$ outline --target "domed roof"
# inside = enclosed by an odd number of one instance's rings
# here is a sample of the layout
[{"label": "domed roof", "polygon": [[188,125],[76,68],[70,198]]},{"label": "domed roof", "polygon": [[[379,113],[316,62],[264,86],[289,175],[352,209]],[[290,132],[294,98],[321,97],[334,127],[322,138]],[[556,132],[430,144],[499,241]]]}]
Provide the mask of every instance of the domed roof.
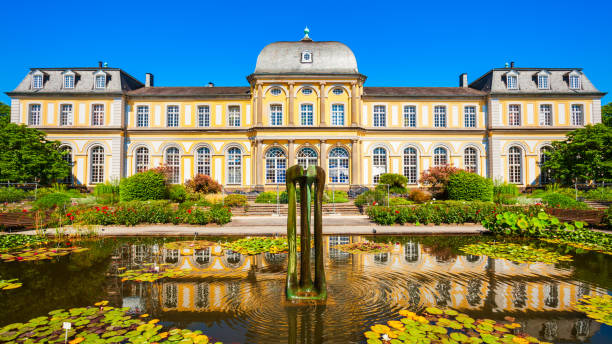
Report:
[{"label": "domed roof", "polygon": [[[316,42],[311,40],[306,36],[303,40],[294,42],[278,42],[272,43],[263,48],[258,57],[254,74],[358,74],[356,58],[350,48],[343,43],[331,41],[324,41]],[[306,55],[306,60],[304,55],[310,53],[310,56]]]}]

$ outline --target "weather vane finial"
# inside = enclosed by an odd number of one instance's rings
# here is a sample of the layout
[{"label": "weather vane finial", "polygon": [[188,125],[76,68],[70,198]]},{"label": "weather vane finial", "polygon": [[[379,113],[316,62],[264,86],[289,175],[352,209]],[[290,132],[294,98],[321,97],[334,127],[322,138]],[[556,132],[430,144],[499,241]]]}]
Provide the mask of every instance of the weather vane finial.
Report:
[{"label": "weather vane finial", "polygon": [[311,38],[309,36],[310,29],[309,31],[308,27],[305,27],[304,32],[305,35],[304,36],[302,40],[311,40]]}]

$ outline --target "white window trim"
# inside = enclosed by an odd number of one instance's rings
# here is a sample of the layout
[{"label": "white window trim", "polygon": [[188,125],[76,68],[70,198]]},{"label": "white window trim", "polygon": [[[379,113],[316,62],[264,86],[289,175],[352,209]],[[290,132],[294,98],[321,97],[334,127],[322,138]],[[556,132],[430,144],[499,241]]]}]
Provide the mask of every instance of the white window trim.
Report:
[{"label": "white window trim", "polygon": [[438,148],[443,148],[446,152],[446,164],[444,165],[452,165],[451,157],[452,153],[450,152],[452,152],[450,147],[444,144],[437,144],[431,148],[431,167],[439,166],[443,166],[441,165],[436,165],[435,162],[435,150]]},{"label": "white window trim", "polygon": [[[334,101],[329,104],[330,125],[330,126],[337,127],[343,127],[347,126],[347,113],[348,105],[346,102]],[[335,125],[333,124],[332,115],[333,115],[332,110],[333,105],[343,105],[344,109],[344,121],[343,119],[344,124],[342,125]]]},{"label": "white window trim", "polygon": [[[94,82],[93,89],[98,90],[102,90],[107,88],[108,84],[108,74],[101,70],[94,73],[94,77],[93,84]],[[97,87],[97,77],[99,76],[103,76],[104,78],[104,86],[103,88]]]},{"label": "white window trim", "polygon": [[[535,104],[537,105],[538,125],[541,126],[550,127],[555,125],[555,104],[550,102],[539,102]],[[541,117],[540,119],[541,114],[540,107],[542,105],[549,105],[551,109],[551,125],[549,125],[541,124]],[[570,113],[571,111],[571,106],[570,108]]]},{"label": "white window trim", "polygon": [[415,149],[416,153],[416,182],[414,183],[410,183],[409,181],[408,185],[419,185],[420,167],[420,159],[422,155],[420,149],[416,145],[412,144],[408,144],[401,147],[400,155],[401,165],[401,170],[399,174],[404,175],[404,170],[406,166],[404,156],[405,158],[405,150],[409,148]]},{"label": "white window trim", "polygon": [[[536,74],[536,78],[537,88],[540,90],[550,90],[551,88],[551,75],[549,72],[545,71],[541,71]],[[547,79],[547,87],[541,87],[540,82],[540,78],[541,76],[545,76]]]},{"label": "white window trim", "polygon": [[[243,127],[245,121],[244,120],[244,115],[245,117],[243,106],[239,103],[230,103],[225,105],[225,125],[230,128],[238,128]],[[239,125],[237,126],[230,126],[229,109],[234,106],[237,106],[239,109]],[[211,127],[212,125],[212,104],[210,108],[211,114]]]},{"label": "white window trim", "polygon": [[[37,71],[33,73],[32,74],[31,85],[31,89],[40,89],[44,88],[44,73],[40,72],[41,71]],[[35,77],[36,77],[39,76],[41,77],[41,83],[40,87],[35,87]]]},{"label": "white window trim", "polygon": [[[372,172],[371,181],[374,186],[378,183],[374,181],[375,174],[374,176],[374,169],[376,165],[374,163],[374,157],[376,154],[374,153],[376,149],[381,148],[385,150],[385,172],[381,174],[385,174],[389,173],[390,168],[390,159],[391,153],[389,147],[382,145],[378,144],[371,148],[371,166]],[[350,159],[349,161],[349,170],[350,168]],[[350,156],[350,150],[349,152],[349,158]]]},{"label": "white window trim", "polygon": [[[570,72],[568,76],[568,88],[572,90],[581,90],[582,88],[582,76],[580,72],[573,70],[575,71]],[[571,78],[574,77],[578,77],[578,87],[572,87]]]},{"label": "white window trim", "polygon": [[[419,108],[419,104],[417,103],[402,103],[400,108],[401,112],[401,127],[404,128],[418,128],[420,124],[419,117],[420,119],[421,112]],[[406,127],[404,121],[404,107],[407,106],[414,106],[415,108],[416,119],[415,120],[415,127]],[[403,149],[402,151],[402,160],[403,158]]]},{"label": "white window trim", "polygon": [[[194,121],[196,127],[199,128],[208,128],[212,127],[213,118],[212,117],[213,106],[209,103],[196,103],[195,106],[195,111],[193,112],[195,116]],[[209,125],[207,126],[200,126],[199,123],[199,107],[201,107],[202,106],[208,106],[209,110]]]},{"label": "white window trim", "polygon": [[[451,108],[449,104],[443,103],[433,103],[435,104],[431,104],[431,125],[433,128],[437,128],[441,129],[444,128],[449,128],[450,122],[450,112]],[[435,109],[437,106],[441,106],[445,107],[445,126],[440,127],[436,127],[435,124]]]},{"label": "white window trim", "polygon": [[[283,103],[275,102],[271,102],[267,104],[267,109],[268,115],[267,117],[268,121],[268,125],[272,127],[281,127],[285,125],[285,114],[286,116],[285,106]],[[276,106],[278,105],[282,106],[281,107],[281,112],[282,116],[281,119],[281,123],[280,125],[276,125],[272,124],[272,106]],[[315,109],[313,107],[313,113]]]},{"label": "white window trim", "polygon": [[[180,128],[181,126],[181,115],[182,111],[181,104],[179,103],[165,103],[164,106],[164,111],[165,123],[164,127],[167,128]],[[168,123],[168,108],[171,106],[177,106],[178,108],[178,125],[176,126],[169,126]],[[149,111],[149,121],[151,118],[151,114]]]},{"label": "white window trim", "polygon": [[[281,84],[271,84],[263,88],[263,97],[264,99],[268,96],[275,98],[278,97],[283,97],[284,95],[288,95],[289,93],[288,88]],[[284,94],[283,96],[283,94],[276,96],[273,95],[269,92],[274,88],[278,88],[282,90]]]},{"label": "white window trim", "polygon": [[[506,112],[507,126],[512,127],[519,127],[523,125],[523,117],[524,113],[523,108],[523,104],[521,103],[508,103],[506,107]],[[519,123],[518,125],[514,125],[510,124],[510,106],[512,106],[513,105],[518,105],[519,107]]]},{"label": "white window trim", "polygon": [[[74,89],[76,86],[76,74],[73,72],[69,70],[62,74],[62,89]],[[66,87],[66,77],[68,76],[72,76],[73,80],[72,85],[72,87]]]},{"label": "white window trim", "polygon": [[[465,103],[462,108],[463,112],[461,114],[461,118],[460,123],[462,124],[462,128],[470,128],[475,129],[479,127],[479,111],[480,105],[476,103]],[[465,108],[467,107],[474,107],[475,109],[475,126],[473,127],[466,127],[465,118]]]},{"label": "white window trim", "polygon": [[[224,150],[224,155],[226,160],[225,167],[225,183],[228,185],[244,185],[244,180],[243,176],[244,168],[244,159],[245,151],[243,147],[239,145],[233,144],[229,146]],[[233,148],[237,148],[240,152],[240,183],[229,183],[229,169],[230,167],[228,161],[229,155],[229,151]],[[210,155],[213,155],[212,150]],[[264,168],[264,174],[265,172],[265,166]]]},{"label": "white window trim", "polygon": [[[505,160],[506,166],[506,181],[511,184],[520,185],[524,185],[525,176],[526,168],[525,169],[526,163],[526,156],[527,152],[523,146],[514,143],[509,145],[505,153],[506,161]],[[521,171],[521,177],[519,182],[510,182],[510,148],[517,147],[520,149],[521,163],[520,167]]]},{"label": "white window trim", "polygon": [[[506,89],[509,90],[519,90],[519,73],[513,70],[511,70],[505,74],[506,78]],[[510,87],[509,77],[513,77],[516,78],[516,82],[515,87]]]},{"label": "white window trim", "polygon": [[25,120],[22,122],[29,126],[32,125],[29,123],[30,117],[30,109],[32,105],[39,105],[40,107],[40,117],[39,124],[34,126],[43,126],[44,124],[44,108],[42,103],[40,102],[28,102],[24,105],[26,106],[25,111]]},{"label": "white window trim", "polygon": [[[91,126],[97,126],[97,127],[106,125],[107,111],[107,107],[105,103],[104,103],[95,102],[90,104],[90,121],[89,121]],[[94,125],[93,122],[94,110],[94,106],[96,106],[97,105],[101,105],[103,108],[103,119],[102,124],[98,125]]]},{"label": "white window trim", "polygon": [[[571,102],[573,103],[569,103],[569,126],[576,127],[580,127],[585,126],[588,124],[587,117],[587,110],[586,103],[584,102]],[[582,105],[582,109],[583,125],[578,125],[572,124],[572,106],[574,105]]]},{"label": "white window trim", "polygon": [[[298,122],[299,122],[298,126],[305,127],[314,127],[317,123],[316,105],[314,102],[310,101],[306,101],[298,103]],[[302,125],[301,122],[301,116],[302,112],[301,111],[301,106],[304,105],[311,105],[313,108],[313,124],[311,125]],[[279,105],[277,104],[269,104],[272,105]]]},{"label": "white window trim", "polygon": [[[152,116],[151,112],[152,108],[151,104],[147,103],[134,103],[131,108],[133,109],[133,127],[136,128],[147,128],[152,126],[151,124],[152,120]],[[143,106],[148,108],[148,121],[147,126],[139,127],[138,124],[138,115],[137,108]]]},{"label": "white window trim", "polygon": [[[300,59],[301,63],[312,63],[313,61],[313,55],[312,51],[307,49],[308,50],[305,50],[301,51],[300,55]],[[309,54],[310,58],[309,59],[305,59],[305,54]]]},{"label": "white window trim", "polygon": [[[73,102],[60,102],[59,104],[58,102],[57,113],[57,126],[62,127],[70,126],[74,126],[75,124],[75,110],[76,112],[75,103]],[[71,105],[72,107],[72,111],[70,121],[71,119],[71,123],[66,125],[62,125],[61,122],[62,105]]]},{"label": "white window trim", "polygon": [[[152,163],[152,159],[153,153],[151,147],[148,146],[143,144],[139,144],[133,148],[132,151],[131,158],[133,162],[132,170],[134,174],[138,173],[137,170],[138,165],[137,164],[137,150],[141,148],[146,148],[148,151],[148,162],[149,168],[151,167]],[[165,165],[165,160],[164,163]]]},{"label": "white window trim", "polygon": [[[370,108],[371,118],[371,127],[374,128],[386,128],[388,127],[389,119],[389,107],[387,103],[372,103]],[[374,118],[374,110],[375,106],[384,106],[385,108],[385,122],[383,126],[375,126],[374,123],[375,123]]]},{"label": "white window trim", "polygon": [[294,93],[293,95],[295,99],[299,93],[300,95],[302,89],[307,88],[309,88],[313,90],[313,91],[314,92],[309,95],[305,95],[303,94],[301,95],[305,97],[309,97],[313,96],[314,93],[318,98],[320,94],[320,90],[318,86],[311,84],[305,84],[298,86],[294,87]]}]

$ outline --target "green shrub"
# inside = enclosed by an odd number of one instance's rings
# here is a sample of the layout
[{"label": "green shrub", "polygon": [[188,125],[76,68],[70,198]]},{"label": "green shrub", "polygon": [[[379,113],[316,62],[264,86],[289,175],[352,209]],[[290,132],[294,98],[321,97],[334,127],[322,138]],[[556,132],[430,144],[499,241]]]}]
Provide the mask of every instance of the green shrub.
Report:
[{"label": "green shrub", "polygon": [[201,174],[197,174],[194,178],[187,181],[185,185],[190,192],[208,194],[221,192],[222,188],[220,184],[216,181],[211,178],[210,176]]},{"label": "green shrub", "polygon": [[214,205],[209,210],[210,216],[209,218],[211,223],[215,223],[221,225],[227,224],[231,221],[232,215],[231,211],[228,206]]},{"label": "green shrub", "polygon": [[102,184],[97,184],[94,189],[93,193],[96,198],[96,201],[101,204],[113,204],[119,202],[120,198],[120,188],[119,183],[115,182],[107,182]]},{"label": "green shrub", "polygon": [[[266,192],[259,193],[255,201],[255,203],[272,203],[276,204],[277,202],[277,193],[274,191],[266,191]],[[287,200],[287,195],[285,191],[285,203],[287,203],[286,198]],[[280,202],[280,199],[282,195],[282,193],[278,195]]]},{"label": "green shrub", "polygon": [[402,197],[391,197],[389,203],[391,204],[389,204],[390,206],[403,205],[409,205],[414,204],[414,202],[409,200]]},{"label": "green shrub", "polygon": [[608,229],[612,229],[612,205],[610,205],[606,210],[604,214],[604,216],[602,220],[602,224]]},{"label": "green shrub", "polygon": [[589,190],[583,193],[583,197],[590,200],[601,201],[612,201],[612,187],[600,187],[598,188]]},{"label": "green shrub", "polygon": [[[425,224],[432,223],[436,224],[449,223],[454,223],[458,224],[467,223],[477,223],[491,221],[501,208],[491,202],[483,202],[477,201],[469,202],[447,201],[439,203],[429,203],[412,206],[374,206],[368,208],[367,214],[372,221],[378,224],[387,225],[395,223],[400,224],[410,223],[419,224]],[[520,207],[508,208],[513,211],[520,212],[533,211]]]},{"label": "green shrub", "polygon": [[379,190],[369,190],[364,192],[355,198],[354,204],[357,206],[372,205],[378,205],[387,203],[387,193]]},{"label": "green shrub", "polygon": [[28,192],[24,190],[15,188],[13,187],[1,187],[0,190],[0,203],[9,202],[9,203],[18,202],[23,200],[28,196]]},{"label": "green shrub", "polygon": [[493,197],[493,183],[490,179],[477,175],[477,174],[464,171],[459,172],[451,175],[447,185],[448,198],[454,200],[469,200],[492,201]]},{"label": "green shrub", "polygon": [[224,205],[225,205],[229,207],[241,207],[246,205],[247,203],[247,198],[245,195],[237,194],[230,194],[224,198]]},{"label": "green shrub", "polygon": [[542,197],[542,202],[550,207],[556,208],[573,209],[586,209],[589,207],[585,203],[577,201],[572,197],[560,193],[546,192]]},{"label": "green shrub", "polygon": [[437,166],[431,167],[427,170],[421,172],[421,175],[419,179],[419,183],[426,185],[431,187],[431,191],[434,196],[440,199],[446,197],[446,187],[448,183],[450,176],[462,170],[451,165],[444,165],[442,166]]},{"label": "green shrub", "polygon": [[164,199],[166,196],[166,191],[165,178],[163,174],[150,170],[144,172],[138,173],[122,180],[120,184],[120,200],[124,202],[135,200],[155,200]]},{"label": "green shrub", "polygon": [[379,181],[379,185],[376,186],[376,189],[386,192],[387,190],[387,185],[389,185],[389,192],[395,194],[404,194],[408,192],[406,187],[408,182],[408,178],[400,174],[385,173],[380,175]]},{"label": "green shrub", "polygon": [[70,204],[71,199],[69,195],[61,192],[57,192],[53,193],[47,194],[37,199],[34,203],[34,208],[39,209],[49,209],[57,207],[62,207],[62,206]]},{"label": "green shrub", "polygon": [[169,186],[167,191],[168,195],[168,198],[172,201],[177,203],[181,203],[185,201],[187,197],[187,192],[186,188],[182,185],[174,184],[176,185],[171,185]]},{"label": "green shrub", "polygon": [[504,195],[515,196],[515,197],[519,195],[519,191],[518,187],[514,184],[510,184],[506,182],[502,182],[496,181],[494,182],[493,191],[494,195]]},{"label": "green shrub", "polygon": [[349,201],[347,192],[343,191],[335,190],[334,191],[330,190],[326,190],[324,193],[323,198],[323,202],[328,203],[345,203]]},{"label": "green shrub", "polygon": [[418,203],[422,203],[430,201],[432,199],[431,194],[425,191],[418,189],[414,189],[410,192],[409,196],[410,200],[411,200]]}]

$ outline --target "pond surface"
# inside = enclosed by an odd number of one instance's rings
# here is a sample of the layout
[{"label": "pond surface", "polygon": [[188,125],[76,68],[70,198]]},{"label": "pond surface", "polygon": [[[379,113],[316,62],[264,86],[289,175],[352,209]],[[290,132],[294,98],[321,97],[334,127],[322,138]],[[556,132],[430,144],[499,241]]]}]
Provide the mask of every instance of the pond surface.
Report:
[{"label": "pond surface", "polygon": [[[599,323],[572,309],[572,303],[584,296],[610,293],[612,289],[612,256],[536,242],[538,246],[551,248],[561,253],[573,255],[575,261],[556,264],[518,264],[505,260],[463,254],[457,249],[466,244],[494,240],[490,237],[411,237],[325,236],[324,243],[329,298],[326,305],[295,306],[284,302],[286,254],[265,254],[246,256],[214,246],[199,250],[186,249],[174,250],[164,248],[164,243],[188,238],[105,238],[94,241],[72,242],[91,250],[45,261],[0,263],[0,279],[18,278],[24,283],[20,289],[0,291],[0,326],[41,316],[54,309],[87,306],[106,299],[114,306],[127,307],[160,319],[163,325],[200,330],[224,343],[366,343],[363,334],[373,324],[401,318],[397,312],[404,308],[418,312],[427,306],[450,307],[475,318],[489,318],[502,321],[505,316],[514,316],[525,332],[542,340],[560,343],[575,342],[612,343],[612,327]],[[122,281],[120,268],[136,269],[150,265],[164,263],[191,270],[187,276],[150,282]],[[333,248],[336,244],[373,240],[394,243],[392,253],[352,255]],[[233,240],[219,238],[205,240]]]}]

